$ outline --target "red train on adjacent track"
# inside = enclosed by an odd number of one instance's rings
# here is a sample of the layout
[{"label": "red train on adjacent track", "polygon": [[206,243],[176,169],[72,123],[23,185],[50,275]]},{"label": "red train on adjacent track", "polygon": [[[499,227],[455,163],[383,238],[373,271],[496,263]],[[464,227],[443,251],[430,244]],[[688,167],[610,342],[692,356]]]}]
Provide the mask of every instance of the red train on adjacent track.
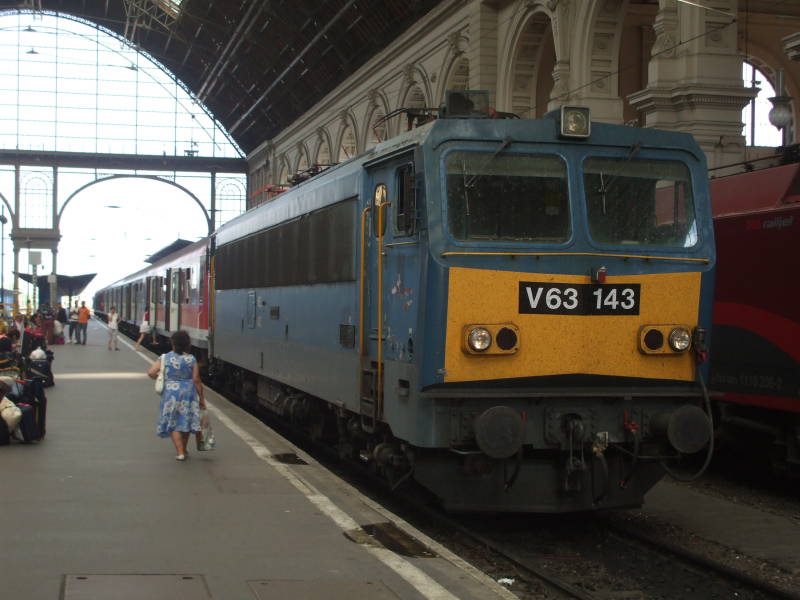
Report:
[{"label": "red train on adjacent track", "polygon": [[718,258],[712,341],[710,387],[715,393],[719,422],[723,427],[748,430],[763,436],[772,445],[775,464],[800,466],[800,279],[800,163],[795,162],[711,180],[711,188]]}]

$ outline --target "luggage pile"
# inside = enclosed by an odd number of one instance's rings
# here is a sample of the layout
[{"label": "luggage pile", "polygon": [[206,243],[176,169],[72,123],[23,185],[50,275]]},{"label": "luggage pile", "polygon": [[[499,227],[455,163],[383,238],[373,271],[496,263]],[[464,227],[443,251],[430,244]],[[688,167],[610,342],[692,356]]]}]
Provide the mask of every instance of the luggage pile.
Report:
[{"label": "luggage pile", "polygon": [[6,377],[0,377],[0,390],[4,390],[4,396],[0,402],[0,446],[9,444],[12,439],[16,439],[24,443],[30,443],[43,440],[46,434],[46,423],[47,399],[44,390],[44,379],[38,376],[31,379],[13,379]]}]

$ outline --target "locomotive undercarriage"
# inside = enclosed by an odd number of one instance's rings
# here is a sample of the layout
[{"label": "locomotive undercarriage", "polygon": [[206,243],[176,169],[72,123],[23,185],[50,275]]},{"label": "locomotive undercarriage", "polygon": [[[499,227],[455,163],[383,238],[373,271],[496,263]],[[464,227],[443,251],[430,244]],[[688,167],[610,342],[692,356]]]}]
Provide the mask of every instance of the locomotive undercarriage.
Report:
[{"label": "locomotive undercarriage", "polygon": [[416,461],[413,478],[438,496],[448,510],[472,510],[560,512],[641,505],[644,495],[665,473],[665,465],[706,448],[711,436],[710,422],[694,397],[652,396],[642,390],[628,397],[567,397],[511,398],[504,401],[497,399],[437,399],[440,414],[447,406],[450,415],[451,449]]},{"label": "locomotive undercarriage", "polygon": [[790,413],[764,408],[720,402],[716,406],[718,427],[716,433],[721,446],[752,453],[752,448],[766,449],[772,470],[777,474],[800,477],[800,413]]},{"label": "locomotive undercarriage", "polygon": [[664,464],[704,449],[711,435],[708,420],[693,397],[521,398],[508,400],[438,398],[431,402],[431,415],[439,415],[432,429],[449,432],[449,447],[424,448],[396,438],[388,426],[364,427],[362,415],[235,367],[218,363],[211,365],[218,389],[224,389],[245,406],[266,409],[316,441],[336,448],[342,460],[363,462],[395,488],[412,480],[437,496],[445,508],[455,511],[559,512],[640,506],[647,491],[665,475]]}]

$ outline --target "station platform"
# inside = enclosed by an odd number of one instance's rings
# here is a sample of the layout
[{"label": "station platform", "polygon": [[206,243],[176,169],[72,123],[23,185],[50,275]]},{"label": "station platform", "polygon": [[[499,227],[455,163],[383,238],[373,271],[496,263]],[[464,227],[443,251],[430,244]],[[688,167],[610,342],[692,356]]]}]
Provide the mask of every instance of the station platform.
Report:
[{"label": "station platform", "polygon": [[[513,594],[329,473],[255,418],[208,390],[206,395],[218,445],[216,451],[197,453],[190,439],[190,457],[184,462],[175,461],[172,443],[155,435],[159,401],[145,372],[156,356],[133,351],[133,343],[120,337],[120,352],[108,351],[106,326],[91,320],[87,345],[53,346],[55,386],[48,389],[47,439],[34,445],[15,442],[0,449],[0,510],[0,597],[33,600],[162,600],[353,599],[513,599]],[[375,530],[392,532],[401,541],[395,550],[376,540]],[[308,464],[293,464],[279,461],[281,455],[297,455]]]}]

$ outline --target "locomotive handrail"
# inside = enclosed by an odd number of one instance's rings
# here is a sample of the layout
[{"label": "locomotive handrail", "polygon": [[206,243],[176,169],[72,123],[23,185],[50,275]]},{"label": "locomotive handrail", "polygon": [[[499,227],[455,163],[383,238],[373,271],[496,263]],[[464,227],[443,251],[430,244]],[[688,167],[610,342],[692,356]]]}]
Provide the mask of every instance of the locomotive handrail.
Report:
[{"label": "locomotive handrail", "polygon": [[365,347],[364,323],[365,317],[364,313],[365,291],[366,251],[366,240],[365,236],[366,222],[366,215],[371,209],[371,205],[367,205],[361,212],[361,252],[360,275],[359,306],[359,355],[360,359],[364,359]]},{"label": "locomotive handrail", "polygon": [[390,206],[392,202],[383,201],[376,204],[377,212],[378,239],[377,258],[377,299],[378,321],[377,368],[376,398],[374,416],[375,422],[382,414],[383,392],[382,370],[383,332],[382,292],[383,278],[383,240],[384,236],[383,223],[384,207]]},{"label": "locomotive handrail", "polygon": [[387,244],[384,245],[384,248],[396,247],[401,246],[411,245],[415,245],[419,243],[417,239],[412,241],[398,242]]},{"label": "locomotive handrail", "polygon": [[704,258],[674,257],[639,255],[617,254],[582,252],[545,252],[541,253],[523,252],[462,252],[448,251],[441,254],[442,257],[455,256],[533,256],[537,257],[548,256],[588,256],[609,257],[629,259],[658,260],[688,262],[710,263],[710,258]]}]

